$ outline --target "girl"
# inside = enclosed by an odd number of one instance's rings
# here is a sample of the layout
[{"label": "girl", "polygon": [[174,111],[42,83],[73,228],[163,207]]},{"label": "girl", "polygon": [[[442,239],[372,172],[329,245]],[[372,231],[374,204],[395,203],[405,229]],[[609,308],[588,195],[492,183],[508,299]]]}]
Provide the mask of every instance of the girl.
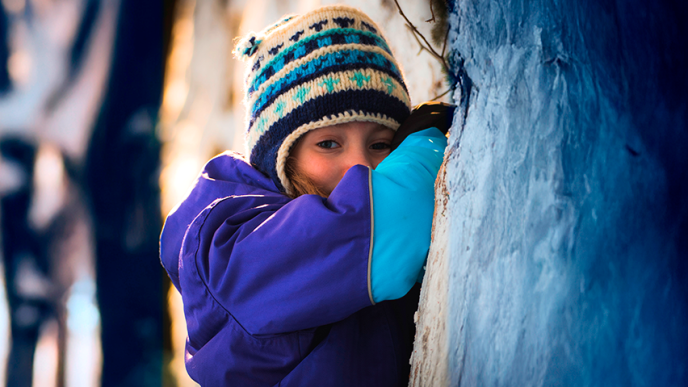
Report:
[{"label": "girl", "polygon": [[161,238],[161,261],[183,299],[187,325],[186,366],[191,377],[203,386],[406,386],[414,331],[413,316],[418,300],[418,279],[428,251],[434,203],[434,183],[446,144],[445,136],[434,127],[411,134],[391,153],[395,132],[410,115],[410,100],[399,68],[377,26],[362,12],[345,6],[329,6],[298,16],[291,16],[239,43],[235,52],[252,62],[246,80],[248,163],[237,153],[227,152],[209,161],[187,198],[168,215]]}]

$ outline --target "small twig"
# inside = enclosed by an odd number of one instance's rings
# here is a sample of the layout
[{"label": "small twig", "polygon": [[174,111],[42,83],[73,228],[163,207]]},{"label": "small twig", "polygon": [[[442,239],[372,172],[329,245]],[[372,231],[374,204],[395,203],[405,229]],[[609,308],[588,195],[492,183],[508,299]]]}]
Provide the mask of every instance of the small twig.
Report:
[{"label": "small twig", "polygon": [[426,47],[425,46],[420,40],[409,25],[406,25],[407,28],[411,31],[412,35],[420,47],[418,54],[419,54],[423,51],[427,51],[430,55],[436,55]]},{"label": "small twig", "polygon": [[447,30],[445,34],[442,50],[441,55],[444,59],[447,44],[449,32],[449,27],[447,27]]},{"label": "small twig", "polygon": [[434,55],[439,57],[439,54],[436,53],[432,47],[432,46],[427,40],[418,30],[413,24],[407,17],[404,13],[400,6],[398,2],[398,0],[395,0],[395,3],[401,15],[405,20],[406,21],[408,26],[413,30],[411,31],[418,35],[422,39],[432,52],[430,52]]},{"label": "small twig", "polygon": [[451,90],[451,88],[447,90],[446,91],[430,100],[430,101],[434,101],[444,96],[450,92]]},{"label": "small twig", "polygon": [[427,22],[435,22],[435,16],[433,8],[433,0],[429,0],[431,15],[433,16],[429,19],[425,21]]},{"label": "small twig", "polygon": [[419,42],[423,48],[425,48],[430,54],[434,56],[439,60],[440,60],[445,70],[448,72],[449,70],[448,66],[444,57],[436,52],[432,46],[427,40],[410,21],[401,8],[397,0],[394,1],[400,14],[405,20],[407,24],[411,29],[413,34],[421,39],[425,42],[425,46]]}]

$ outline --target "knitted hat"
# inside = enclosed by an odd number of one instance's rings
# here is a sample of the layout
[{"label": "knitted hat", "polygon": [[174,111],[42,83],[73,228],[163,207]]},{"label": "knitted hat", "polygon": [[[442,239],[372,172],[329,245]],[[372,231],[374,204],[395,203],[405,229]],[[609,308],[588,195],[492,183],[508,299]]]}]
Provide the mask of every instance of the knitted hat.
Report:
[{"label": "knitted hat", "polygon": [[396,130],[411,112],[411,103],[401,70],[379,28],[367,15],[354,8],[338,5],[323,7],[299,16],[288,16],[259,33],[252,33],[239,41],[235,49],[236,55],[250,62],[245,81],[246,92],[247,124],[246,143],[250,164],[273,179],[280,190],[290,193],[291,185],[286,176],[284,166],[291,147],[300,136],[309,131],[326,126],[355,121],[372,121]]}]

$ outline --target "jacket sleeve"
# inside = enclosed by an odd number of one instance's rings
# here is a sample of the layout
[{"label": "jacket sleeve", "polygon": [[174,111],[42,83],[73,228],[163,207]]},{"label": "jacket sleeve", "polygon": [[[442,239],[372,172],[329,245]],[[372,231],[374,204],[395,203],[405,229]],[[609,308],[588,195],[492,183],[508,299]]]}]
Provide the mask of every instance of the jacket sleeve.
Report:
[{"label": "jacket sleeve", "polygon": [[215,201],[197,216],[187,230],[181,250],[179,272],[187,320],[191,325],[196,320],[193,315],[207,313],[209,299],[214,300],[215,306],[226,310],[251,335],[267,335],[288,332],[320,326],[341,320],[372,303],[368,286],[369,259],[371,252],[371,213],[370,168],[355,165],[347,173],[328,199],[313,195],[305,195],[285,203],[283,196],[246,195],[226,197]]},{"label": "jacket sleeve", "polygon": [[434,209],[434,184],[443,159],[444,150],[447,144],[446,138],[436,127],[410,134],[372,173],[374,225],[374,237],[371,267],[371,292],[374,302],[397,299],[403,297],[417,281],[425,262],[430,244],[432,221]]}]

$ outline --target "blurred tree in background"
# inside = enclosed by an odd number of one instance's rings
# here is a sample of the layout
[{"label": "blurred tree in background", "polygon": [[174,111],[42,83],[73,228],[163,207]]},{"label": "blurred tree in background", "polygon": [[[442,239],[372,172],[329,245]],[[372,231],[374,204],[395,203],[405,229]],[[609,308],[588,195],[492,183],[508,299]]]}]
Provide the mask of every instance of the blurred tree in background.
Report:
[{"label": "blurred tree in background", "polygon": [[[41,338],[55,325],[57,386],[78,384],[79,374],[95,375],[91,380],[98,381],[98,350],[79,353],[77,339],[89,329],[97,335],[99,318],[102,355],[101,386],[151,386],[163,384],[163,360],[170,348],[166,336],[166,281],[158,260],[158,239],[161,223],[158,181],[160,146],[156,130],[174,1],[94,0],[45,1],[4,0],[0,5],[0,181],[2,247],[11,333],[6,385],[31,386],[32,379],[34,363],[34,354]],[[95,278],[95,287],[86,285]]]}]

